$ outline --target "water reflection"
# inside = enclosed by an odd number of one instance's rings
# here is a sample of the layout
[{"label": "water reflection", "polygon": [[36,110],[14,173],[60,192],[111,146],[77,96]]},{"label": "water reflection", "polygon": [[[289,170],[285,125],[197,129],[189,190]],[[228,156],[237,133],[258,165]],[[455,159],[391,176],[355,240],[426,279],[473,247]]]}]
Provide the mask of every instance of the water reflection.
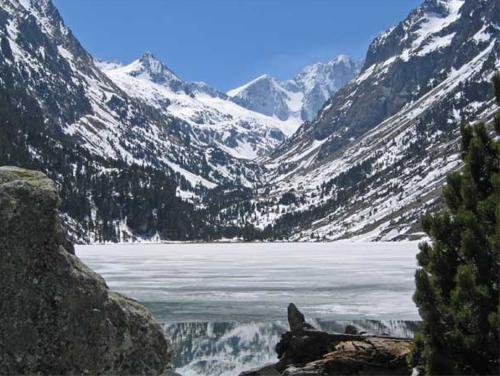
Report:
[{"label": "water reflection", "polygon": [[[279,340],[282,333],[289,329],[286,321],[273,321],[271,322],[188,322],[164,324],[163,326],[166,333],[172,340],[174,348],[173,364],[178,372],[184,376],[234,376],[243,371],[258,367],[276,361],[275,346]],[[317,319],[308,319],[316,328],[335,333],[343,333],[347,325],[353,325],[360,331],[375,335],[384,335],[411,338],[418,325],[417,321],[368,320],[340,321]]]}]

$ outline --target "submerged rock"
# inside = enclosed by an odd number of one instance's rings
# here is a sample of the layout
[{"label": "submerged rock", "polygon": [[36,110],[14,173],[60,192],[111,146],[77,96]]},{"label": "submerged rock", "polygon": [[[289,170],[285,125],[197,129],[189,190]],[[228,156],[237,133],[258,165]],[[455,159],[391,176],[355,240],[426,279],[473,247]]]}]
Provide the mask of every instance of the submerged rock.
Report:
[{"label": "submerged rock", "polygon": [[158,375],[166,371],[170,356],[170,346],[163,334],[159,325],[145,308],[136,302],[121,295],[110,291],[102,277],[92,271],[76,257],[72,246],[65,238],[57,213],[58,197],[54,183],[42,173],[11,167],[0,167],[0,374],[111,374]]},{"label": "submerged rock", "polygon": [[288,319],[290,326],[290,331],[283,334],[281,340],[277,345],[276,349],[279,360],[276,364],[242,374],[241,376],[261,376],[270,375],[295,376],[318,375],[409,375],[412,374],[405,360],[410,350],[411,340],[389,337],[367,336],[355,334],[356,327],[346,328],[347,334],[334,334],[316,330],[310,325],[305,322],[305,318],[295,305],[291,304],[288,308]]}]

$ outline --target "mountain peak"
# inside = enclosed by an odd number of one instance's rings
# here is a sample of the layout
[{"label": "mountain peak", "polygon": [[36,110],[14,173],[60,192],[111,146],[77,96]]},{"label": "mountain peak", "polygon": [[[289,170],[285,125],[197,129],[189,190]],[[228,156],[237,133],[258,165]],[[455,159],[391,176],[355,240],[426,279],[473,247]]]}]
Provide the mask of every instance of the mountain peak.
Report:
[{"label": "mountain peak", "polygon": [[278,82],[275,77],[272,76],[268,74],[264,74],[259,76],[258,77],[250,82],[249,85],[256,85],[254,84],[261,85],[279,85]]},{"label": "mountain peak", "polygon": [[133,77],[145,79],[161,85],[167,86],[176,91],[183,82],[183,81],[159,59],[151,52],[145,52],[140,58],[125,66],[121,66],[117,65],[116,67],[108,66],[111,69],[115,68],[120,70],[120,71]]},{"label": "mountain peak", "polygon": [[299,121],[312,120],[323,105],[332,95],[354,77],[359,72],[359,64],[347,55],[340,55],[333,60],[326,62],[319,62],[304,67],[293,79],[286,81],[280,81],[268,74],[261,75],[248,83],[227,93],[237,103],[251,110],[271,116],[276,116],[283,120],[295,118]]},{"label": "mountain peak", "polygon": [[262,74],[249,82],[245,84],[240,87],[233,89],[227,92],[227,96],[234,97],[245,95],[249,91],[254,91],[256,87],[260,87],[263,85],[268,85],[276,82],[275,78],[268,74]]},{"label": "mountain peak", "polygon": [[157,69],[157,70],[161,70],[165,67],[162,61],[157,58],[152,52],[147,51],[143,54],[141,58],[139,59],[142,63]]},{"label": "mountain peak", "polygon": [[271,75],[267,74],[262,74],[262,75],[258,77],[253,81],[266,80],[272,80],[274,79]]},{"label": "mountain peak", "polygon": [[421,8],[426,11],[429,11],[442,14],[446,14],[458,10],[463,4],[465,0],[425,0],[422,5]]},{"label": "mountain peak", "polygon": [[333,61],[333,63],[340,64],[347,64],[354,63],[353,59],[350,56],[341,54],[342,55],[338,55]]},{"label": "mountain peak", "polygon": [[154,54],[150,51],[145,51],[142,56],[141,59],[142,60],[150,60],[150,59],[159,61]]},{"label": "mountain peak", "polygon": [[[397,57],[406,62],[413,56],[423,56],[444,48],[450,45],[458,29],[457,23],[461,23],[463,8],[469,9],[469,14],[475,9],[481,9],[487,2],[472,0],[425,0],[421,5],[410,13],[406,19],[377,37],[370,45],[366,57],[364,69],[376,64],[385,63],[388,59]],[[475,27],[471,23],[468,27]]]},{"label": "mountain peak", "polygon": [[271,83],[276,81],[276,79],[272,76],[268,74],[262,74],[241,87],[241,88],[245,88],[249,87],[253,85],[266,84]]},{"label": "mountain peak", "polygon": [[142,72],[146,73],[150,76],[152,81],[159,83],[172,80],[180,80],[173,71],[172,71],[160,60],[151,52],[145,52],[139,61],[142,66]]},{"label": "mountain peak", "polygon": [[[339,55],[331,60],[324,62],[319,62],[305,66],[293,79],[300,84],[304,79],[307,75],[311,79],[315,80],[317,75],[336,75],[339,70],[354,71],[352,72],[357,73],[360,67],[360,62],[355,60],[351,57],[347,55]],[[328,77],[323,77],[323,81],[328,79]],[[344,82],[342,85],[346,83]]]}]

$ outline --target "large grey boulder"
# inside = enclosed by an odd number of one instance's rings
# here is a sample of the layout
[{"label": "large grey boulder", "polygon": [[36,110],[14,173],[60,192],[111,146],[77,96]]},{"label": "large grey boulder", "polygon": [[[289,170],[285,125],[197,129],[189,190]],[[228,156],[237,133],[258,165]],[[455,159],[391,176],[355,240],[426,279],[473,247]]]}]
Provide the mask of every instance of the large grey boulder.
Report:
[{"label": "large grey boulder", "polygon": [[157,375],[166,371],[170,356],[170,346],[163,334],[159,325],[145,308],[136,302],[121,295],[110,291],[102,278],[87,267],[75,256],[72,245],[66,241],[57,214],[58,196],[54,184],[43,173],[11,167],[0,167],[0,374],[96,374]]}]

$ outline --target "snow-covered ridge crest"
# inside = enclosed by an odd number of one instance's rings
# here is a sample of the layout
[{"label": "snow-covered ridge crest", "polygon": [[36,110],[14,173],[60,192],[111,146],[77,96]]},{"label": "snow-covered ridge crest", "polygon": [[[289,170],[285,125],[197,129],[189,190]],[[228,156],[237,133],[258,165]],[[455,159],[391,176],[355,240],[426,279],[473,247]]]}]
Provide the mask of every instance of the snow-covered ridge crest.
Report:
[{"label": "snow-covered ridge crest", "polygon": [[103,69],[109,70],[110,68],[118,70],[125,74],[154,82],[160,84],[168,85],[170,87],[174,90],[179,89],[182,84],[182,80],[172,71],[150,52],[146,52],[140,59],[136,60],[130,64],[122,67],[102,66]]},{"label": "snow-covered ridge crest", "polygon": [[416,52],[422,56],[437,49],[447,47],[455,35],[455,32],[446,33],[446,29],[460,18],[460,10],[464,4],[465,0],[437,0],[438,6],[444,9],[443,13],[436,12],[435,8],[427,9],[423,6],[424,11],[420,19],[416,21],[418,28],[415,33],[417,38],[412,41],[411,48],[407,49],[403,52],[403,59],[407,59],[411,53]]},{"label": "snow-covered ridge crest", "polygon": [[192,140],[200,145],[213,145],[225,151],[235,158],[246,159],[254,159],[267,153],[280,143],[298,127],[300,123],[294,119],[285,121],[249,110],[231,101],[227,95],[202,82],[194,82],[184,81],[151,53],[146,53],[139,59],[127,65],[100,62],[99,66],[112,81],[131,96],[147,103],[168,115],[174,116],[184,120],[189,126],[189,133]]},{"label": "snow-covered ridge crest", "polygon": [[307,66],[292,79],[285,81],[281,81],[267,74],[262,75],[240,87],[231,90],[226,93],[235,102],[249,109],[284,120],[294,118],[300,121],[312,120],[323,105],[333,94],[341,88],[358,73],[360,64],[346,55],[341,55],[331,61],[315,63]]},{"label": "snow-covered ridge crest", "polygon": [[[398,25],[392,27],[385,32],[379,35],[370,45],[363,72],[370,68],[375,64],[380,63],[394,57],[407,61],[411,55],[419,53],[422,56],[439,49],[449,46],[455,34],[450,28],[454,23],[460,19],[460,12],[466,0],[425,0],[421,6],[411,12],[409,16],[402,22]],[[379,58],[374,60],[374,51],[378,51]]]},{"label": "snow-covered ridge crest", "polygon": [[37,21],[47,34],[53,36],[57,32],[61,33],[64,35],[68,34],[69,30],[60,19],[57,9],[52,4],[50,0],[10,0],[11,4],[19,5],[30,14],[35,17]]},{"label": "snow-covered ridge crest", "polygon": [[246,90],[247,89],[252,86],[261,82],[267,81],[272,83],[274,85],[278,86],[278,84],[277,80],[270,75],[268,74],[263,74],[245,84],[240,87],[230,90],[227,93],[228,96],[233,97],[237,96],[241,94],[244,95]]}]

